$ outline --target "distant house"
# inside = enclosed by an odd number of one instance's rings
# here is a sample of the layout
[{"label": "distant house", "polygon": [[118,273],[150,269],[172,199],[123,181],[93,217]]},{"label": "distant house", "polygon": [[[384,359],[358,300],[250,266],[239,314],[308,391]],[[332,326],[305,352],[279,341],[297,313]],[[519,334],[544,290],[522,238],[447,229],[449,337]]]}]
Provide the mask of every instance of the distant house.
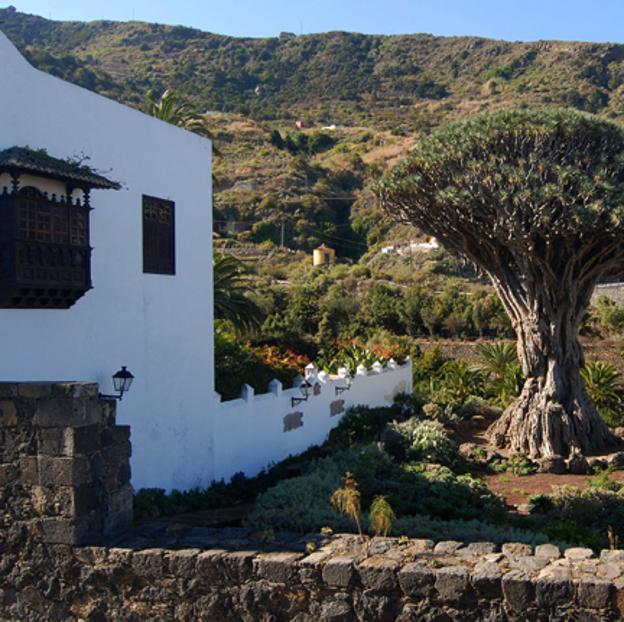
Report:
[{"label": "distant house", "polygon": [[279,38],[280,40],[296,38],[296,34],[292,32],[284,31],[283,31],[279,33]]},{"label": "distant house", "polygon": [[295,121],[295,127],[298,129],[304,129],[308,127],[308,124],[304,121],[299,119]]},{"label": "distant house", "polygon": [[322,243],[320,246],[313,250],[313,266],[324,266],[329,265],[335,263],[336,254],[334,249],[329,247]]}]

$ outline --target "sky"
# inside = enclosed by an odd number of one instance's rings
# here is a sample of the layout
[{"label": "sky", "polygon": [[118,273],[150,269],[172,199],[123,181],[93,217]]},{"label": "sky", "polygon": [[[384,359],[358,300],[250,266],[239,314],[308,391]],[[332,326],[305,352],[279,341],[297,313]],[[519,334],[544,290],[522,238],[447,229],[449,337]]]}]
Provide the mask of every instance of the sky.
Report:
[{"label": "sky", "polygon": [[236,36],[267,37],[276,36],[281,30],[302,34],[334,30],[380,34],[427,33],[438,35],[475,35],[499,39],[528,41],[543,39],[624,42],[624,0],[225,0],[218,2],[212,0],[14,0],[13,4],[20,11],[58,20],[86,20],[105,19],[126,21],[134,19],[143,21],[185,25],[212,32]]}]

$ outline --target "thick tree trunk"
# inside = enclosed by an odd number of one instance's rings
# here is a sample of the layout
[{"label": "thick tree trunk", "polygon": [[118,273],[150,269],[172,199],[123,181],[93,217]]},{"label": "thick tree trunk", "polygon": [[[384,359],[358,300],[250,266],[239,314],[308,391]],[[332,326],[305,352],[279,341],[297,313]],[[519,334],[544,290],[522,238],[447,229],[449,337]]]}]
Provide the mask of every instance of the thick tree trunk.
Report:
[{"label": "thick tree trunk", "polygon": [[490,438],[496,446],[534,458],[558,456],[566,457],[574,453],[593,453],[615,446],[616,442],[609,429],[599,416],[587,394],[578,369],[584,364],[582,350],[577,337],[578,325],[581,315],[575,291],[567,291],[555,301],[541,295],[531,301],[530,310],[523,314],[506,289],[507,304],[518,338],[518,354],[527,380],[518,399],[508,407],[491,429]]}]

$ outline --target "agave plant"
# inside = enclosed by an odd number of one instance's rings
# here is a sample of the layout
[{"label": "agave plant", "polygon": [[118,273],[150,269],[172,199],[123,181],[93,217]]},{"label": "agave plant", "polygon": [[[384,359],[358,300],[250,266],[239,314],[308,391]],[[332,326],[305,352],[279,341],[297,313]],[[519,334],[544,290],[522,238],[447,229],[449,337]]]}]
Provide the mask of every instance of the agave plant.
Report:
[{"label": "agave plant", "polygon": [[462,361],[451,360],[446,362],[441,368],[439,374],[439,380],[437,384],[437,388],[442,395],[448,402],[457,404],[462,407],[471,397],[482,396],[485,384],[483,375],[479,370],[472,368],[466,363]]},{"label": "agave plant", "polygon": [[479,369],[490,378],[502,378],[506,373],[510,366],[518,363],[516,348],[515,344],[508,342],[498,342],[496,343],[490,343],[480,344],[476,346],[475,351],[479,358]]},{"label": "agave plant", "polygon": [[620,372],[610,363],[604,361],[588,362],[580,372],[584,381],[587,392],[598,410],[607,409],[611,410],[619,408],[622,408],[624,399],[624,386],[622,385]]}]

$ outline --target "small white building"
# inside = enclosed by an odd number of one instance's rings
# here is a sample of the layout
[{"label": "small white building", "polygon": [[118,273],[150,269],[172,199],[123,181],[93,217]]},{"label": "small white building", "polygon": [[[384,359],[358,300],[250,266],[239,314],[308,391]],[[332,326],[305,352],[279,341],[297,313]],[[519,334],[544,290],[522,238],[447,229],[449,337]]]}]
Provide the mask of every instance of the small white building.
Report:
[{"label": "small white building", "polygon": [[[135,376],[134,384],[119,406],[119,422],[132,425],[134,486],[185,487],[210,480],[212,473],[211,407],[214,402],[211,258],[212,233],[211,142],[33,68],[0,32],[0,153],[27,158],[28,151],[8,151],[15,147],[47,151],[49,171],[40,162],[19,168],[7,160],[0,170],[0,195],[6,187],[2,210],[21,201],[20,220],[10,232],[3,221],[0,287],[1,380],[97,380],[103,392],[112,394],[111,375],[125,364]],[[89,167],[120,186],[79,176],[80,170],[64,174],[61,160],[84,158]],[[83,188],[90,189],[90,208],[68,207],[67,194],[84,204]],[[27,257],[17,269],[11,262],[21,253]],[[7,283],[13,278],[18,291],[10,294]],[[88,262],[73,270],[66,269],[71,262]]]},{"label": "small white building", "polygon": [[0,209],[0,287],[1,381],[97,381],[103,393],[112,393],[111,376],[124,365],[136,376],[118,411],[118,423],[131,425],[133,487],[153,487],[187,489],[241,472],[251,477],[267,465],[322,441],[351,404],[387,405],[398,392],[411,391],[411,364],[360,369],[354,381],[313,373],[314,391],[303,397],[300,387],[283,390],[277,380],[270,384],[270,393],[256,396],[250,387],[242,387],[242,398],[223,403],[214,390],[211,146],[210,141],[39,71],[30,65],[0,32]]}]

